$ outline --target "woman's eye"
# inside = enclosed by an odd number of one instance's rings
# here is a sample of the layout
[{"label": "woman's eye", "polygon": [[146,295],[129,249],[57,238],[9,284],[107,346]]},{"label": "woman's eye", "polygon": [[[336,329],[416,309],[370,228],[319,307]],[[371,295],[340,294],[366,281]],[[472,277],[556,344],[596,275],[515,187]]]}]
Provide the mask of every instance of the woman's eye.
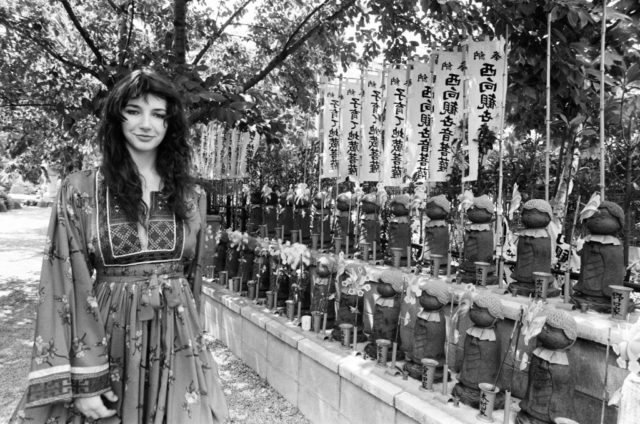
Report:
[{"label": "woman's eye", "polygon": [[162,113],[157,113],[153,115],[155,116],[155,117],[159,119],[164,119],[162,120],[166,119],[166,114]]},{"label": "woman's eye", "polygon": [[140,112],[138,110],[132,109],[125,109],[124,112],[125,114],[132,115],[136,115]]}]

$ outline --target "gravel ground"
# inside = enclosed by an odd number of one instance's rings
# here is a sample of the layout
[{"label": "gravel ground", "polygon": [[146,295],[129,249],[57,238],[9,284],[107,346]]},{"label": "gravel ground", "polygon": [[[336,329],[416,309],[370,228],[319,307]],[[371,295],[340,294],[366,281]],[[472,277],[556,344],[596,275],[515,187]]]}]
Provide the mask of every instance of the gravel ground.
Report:
[{"label": "gravel ground", "polygon": [[[36,292],[40,268],[41,255],[51,208],[27,207],[0,214],[0,403],[0,423],[7,422],[25,388],[32,342],[35,314]],[[217,361],[224,392],[230,408],[230,423],[266,424],[270,423],[299,424],[309,423],[298,410],[281,396],[250,368],[246,366],[220,342],[216,341],[211,344],[214,357]]]}]

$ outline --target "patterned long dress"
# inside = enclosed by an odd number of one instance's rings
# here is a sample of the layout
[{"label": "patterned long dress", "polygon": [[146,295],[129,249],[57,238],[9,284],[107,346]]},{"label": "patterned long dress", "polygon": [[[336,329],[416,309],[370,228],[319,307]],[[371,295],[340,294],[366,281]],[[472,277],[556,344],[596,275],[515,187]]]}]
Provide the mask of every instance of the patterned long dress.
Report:
[{"label": "patterned long dress", "polygon": [[215,363],[205,343],[191,286],[200,287],[200,253],[204,251],[200,229],[206,209],[206,197],[198,188],[191,198],[189,219],[177,220],[159,193],[152,193],[147,228],[126,218],[118,203],[118,196],[108,190],[99,171],[83,171],[70,175],[62,185],[51,216],[39,289],[39,301],[34,346],[27,390],[11,420],[20,423],[90,423],[73,406],[73,398],[100,395],[112,389],[118,397],[117,402],[106,406],[117,411],[116,416],[98,421],[102,423],[215,423],[224,421],[228,414]]}]

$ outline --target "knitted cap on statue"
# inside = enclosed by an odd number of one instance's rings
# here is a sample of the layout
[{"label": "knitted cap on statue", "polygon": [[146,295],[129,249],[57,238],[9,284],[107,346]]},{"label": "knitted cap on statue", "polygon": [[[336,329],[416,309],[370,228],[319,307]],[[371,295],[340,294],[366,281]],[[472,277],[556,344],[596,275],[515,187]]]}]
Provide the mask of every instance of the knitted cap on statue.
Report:
[{"label": "knitted cap on statue", "polygon": [[574,294],[572,298],[575,303],[588,303],[591,309],[601,312],[611,312],[611,286],[618,285],[623,285],[626,271],[624,264],[624,252],[622,243],[618,236],[624,224],[624,213],[621,207],[613,202],[604,201],[598,204],[597,209],[588,212],[589,203],[581,213],[581,219],[585,224],[590,233],[584,238],[585,242],[580,253],[581,259],[580,276],[578,282],[574,287]]},{"label": "knitted cap on statue", "polygon": [[[429,219],[425,224],[425,233],[427,244],[427,251],[431,254],[437,254],[447,258],[449,249],[450,238],[448,226],[447,222],[449,218],[451,205],[445,195],[438,195],[428,199],[426,205],[426,214]],[[446,259],[441,262],[441,267],[447,268]]]},{"label": "knitted cap on statue", "polygon": [[[473,324],[466,332],[464,342],[464,350],[462,363],[458,380],[452,391],[452,396],[458,396],[462,402],[475,408],[479,407],[480,394],[479,383],[489,383],[494,384],[499,371],[501,355],[500,348],[500,333],[495,331],[495,327],[498,321],[504,319],[503,304],[497,296],[489,293],[483,293],[475,298],[468,314]],[[500,392],[496,397],[494,408],[499,409],[504,408],[504,393]]]},{"label": "knitted cap on statue", "polygon": [[411,244],[410,214],[411,199],[409,195],[405,194],[401,194],[393,197],[389,204],[390,215],[388,225],[388,246],[389,250],[388,255],[392,255],[392,249],[396,248],[400,248],[402,252],[401,258],[406,258],[407,254],[407,249]]},{"label": "knitted cap on statue", "polygon": [[421,309],[417,312],[413,335],[413,348],[411,352],[407,352],[407,361],[404,367],[411,377],[420,380],[422,375],[422,368],[421,360],[427,358],[438,361],[435,373],[434,382],[442,381],[445,355],[446,327],[446,317],[443,309],[451,300],[451,293],[449,285],[441,280],[429,279],[420,283],[421,294],[418,299]]},{"label": "knitted cap on statue", "polygon": [[466,212],[466,215],[469,221],[465,226],[464,245],[464,251],[461,263],[459,276],[462,282],[475,284],[476,280],[475,262],[484,262],[489,264],[486,281],[487,285],[496,284],[498,279],[495,273],[495,265],[493,264],[494,246],[494,232],[492,223],[494,211],[494,206],[492,200],[486,195],[473,198],[473,202]]},{"label": "knitted cap on statue", "polygon": [[567,351],[575,341],[577,337],[577,325],[573,317],[567,311],[551,309],[545,312],[546,321],[537,339],[536,347],[530,356],[527,391],[520,404],[521,409],[516,418],[516,423],[525,424],[554,423],[556,418],[561,417],[575,419],[574,395],[575,382],[570,367],[569,357]]},{"label": "knitted cap on statue", "polygon": [[[553,238],[547,229],[552,220],[553,214],[550,204],[542,199],[532,199],[524,204],[521,219],[525,228],[518,233],[517,254],[516,264],[513,275],[516,281],[509,286],[510,290],[516,290],[518,295],[529,296],[535,294],[534,272],[551,273],[551,260],[553,253]],[[560,295],[560,290],[550,284],[547,290],[547,297],[554,297]]]},{"label": "knitted cap on statue", "polygon": [[[391,342],[399,342],[397,335],[401,301],[402,303],[401,295],[403,292],[406,278],[403,272],[393,268],[385,270],[381,273],[374,297],[375,301],[371,341],[365,348],[365,351],[370,357],[377,358],[376,340],[381,339],[385,339]],[[401,360],[405,357],[402,351],[398,351],[396,355],[396,360]],[[391,360],[392,352],[390,348],[387,353],[387,360]]]}]

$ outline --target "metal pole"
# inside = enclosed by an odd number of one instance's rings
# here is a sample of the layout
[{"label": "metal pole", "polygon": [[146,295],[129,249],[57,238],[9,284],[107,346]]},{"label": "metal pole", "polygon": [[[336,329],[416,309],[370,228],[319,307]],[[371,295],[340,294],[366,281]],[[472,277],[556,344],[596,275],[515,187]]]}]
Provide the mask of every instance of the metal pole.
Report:
[{"label": "metal pole", "polygon": [[606,53],[605,49],[606,31],[606,11],[607,1],[603,0],[602,26],[601,29],[601,51],[600,74],[600,184],[601,200],[605,201],[605,118],[604,114],[605,104],[605,93],[604,89],[605,79],[605,57]]},{"label": "metal pole", "polygon": [[546,117],[545,121],[546,125],[546,136],[545,159],[545,200],[549,202],[549,194],[550,176],[549,172],[550,164],[550,119],[551,98],[550,80],[551,70],[550,72],[551,64],[551,15],[549,12],[547,22],[548,29],[547,34],[547,48],[546,91]]}]

